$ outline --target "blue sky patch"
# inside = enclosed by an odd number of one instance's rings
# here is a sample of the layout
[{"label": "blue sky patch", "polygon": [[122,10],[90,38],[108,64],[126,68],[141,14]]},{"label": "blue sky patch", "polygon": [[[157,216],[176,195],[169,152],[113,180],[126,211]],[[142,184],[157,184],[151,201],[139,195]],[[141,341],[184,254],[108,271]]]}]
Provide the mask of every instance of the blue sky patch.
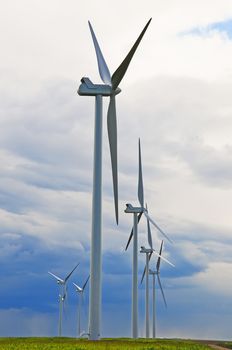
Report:
[{"label": "blue sky patch", "polygon": [[232,19],[229,19],[229,20],[222,22],[216,22],[205,27],[196,27],[189,30],[185,32],[182,32],[181,35],[185,35],[202,36],[208,35],[210,32],[215,30],[219,32],[224,33],[228,36],[229,39],[232,39]]}]

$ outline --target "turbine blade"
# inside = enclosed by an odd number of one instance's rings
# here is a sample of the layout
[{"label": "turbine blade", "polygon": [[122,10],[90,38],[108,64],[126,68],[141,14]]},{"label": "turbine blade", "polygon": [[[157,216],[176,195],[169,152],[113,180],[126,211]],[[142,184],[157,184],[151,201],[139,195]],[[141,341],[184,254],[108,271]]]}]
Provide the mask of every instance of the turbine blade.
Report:
[{"label": "turbine blade", "polygon": [[60,278],[54,274],[50,272],[48,272],[50,275],[54,277],[54,278],[62,283],[64,283],[64,280]]},{"label": "turbine blade", "polygon": [[90,274],[87,279],[82,288],[83,292],[89,280],[90,276]]},{"label": "turbine blade", "polygon": [[[133,236],[133,227],[132,227],[130,235],[125,249],[126,251],[128,247]],[[140,220],[143,213],[141,213],[143,212],[139,213],[138,218],[138,224]]]},{"label": "turbine blade", "polygon": [[140,284],[142,284],[143,280],[145,276],[146,270],[146,264],[144,268],[144,269],[141,280]]},{"label": "turbine blade", "polygon": [[64,300],[67,298],[67,286],[68,285],[64,284],[64,292],[63,296]]},{"label": "turbine blade", "polygon": [[117,129],[116,112],[115,97],[116,96],[112,95],[110,97],[110,101],[108,110],[107,119],[108,135],[110,151],[111,159],[112,172],[113,182],[114,201],[115,207],[115,211],[116,221],[118,225],[118,179],[117,158]]},{"label": "turbine blade", "polygon": [[[162,258],[158,257],[157,264],[156,265],[156,269],[158,273],[160,268],[160,263],[161,259]],[[161,256],[162,252],[163,243],[163,239],[161,243],[159,255]]]},{"label": "turbine blade", "polygon": [[140,204],[143,209],[144,206],[144,196],[143,183],[142,168],[141,153],[140,138],[139,140],[139,165],[138,182],[138,199]]},{"label": "turbine blade", "polygon": [[[152,237],[151,233],[150,224],[149,220],[147,218],[147,226],[148,240],[149,245],[152,250],[153,248]],[[147,209],[147,203],[146,205],[146,211]]]},{"label": "turbine blade", "polygon": [[80,287],[76,284],[73,282],[73,284],[76,288],[78,291],[79,292],[83,291],[82,290],[81,287]]},{"label": "turbine blade", "polygon": [[111,80],[111,76],[109,70],[102,53],[96,37],[91,24],[89,20],[88,22],[92,38],[94,45],[97,58],[98,66],[99,73],[101,78],[104,83],[111,86],[112,85]]},{"label": "turbine blade", "polygon": [[78,267],[79,263],[74,267],[74,268],[66,277],[64,281],[65,281],[66,284],[67,281],[70,277],[77,267]]},{"label": "turbine blade", "polygon": [[158,256],[158,257],[166,262],[173,267],[175,267],[175,265],[170,262],[170,261],[159,254],[153,249],[154,254]]},{"label": "turbine blade", "polygon": [[147,218],[157,229],[170,243],[174,243],[173,242],[161,229],[151,218],[146,211],[145,209],[143,213],[144,213],[144,214]]},{"label": "turbine blade", "polygon": [[149,255],[149,262],[151,258],[154,251],[152,251]]},{"label": "turbine blade", "polygon": [[158,283],[162,294],[165,305],[167,308],[167,305],[164,293],[161,283],[159,275],[157,275]]},{"label": "turbine blade", "polygon": [[[143,273],[141,280],[141,284],[142,284],[146,271],[146,265],[145,265]],[[149,252],[149,262],[153,253],[152,251],[150,254]]]},{"label": "turbine blade", "polygon": [[118,86],[123,78],[126,72],[132,58],[139,44],[149,25],[151,21],[151,18],[147,23],[139,36],[131,49],[123,61],[116,70],[113,74],[111,79],[112,83],[112,87],[114,91]]},{"label": "turbine blade", "polygon": [[133,227],[132,229],[128,240],[125,250],[127,250],[128,249],[130,242],[133,236]]}]

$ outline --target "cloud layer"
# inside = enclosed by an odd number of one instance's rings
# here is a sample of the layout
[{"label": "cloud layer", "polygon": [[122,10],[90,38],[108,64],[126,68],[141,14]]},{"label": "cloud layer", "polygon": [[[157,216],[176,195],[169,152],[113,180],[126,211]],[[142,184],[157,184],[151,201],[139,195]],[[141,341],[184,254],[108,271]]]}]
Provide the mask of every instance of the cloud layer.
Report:
[{"label": "cloud layer", "polygon": [[[0,292],[3,303],[0,312],[0,336],[55,335],[57,331],[58,286],[47,273],[48,269],[62,277],[80,260],[80,267],[71,280],[82,284],[89,272],[94,112],[94,99],[79,97],[76,93],[81,76],[88,76],[95,82],[99,82],[97,66],[86,20],[91,20],[112,73],[122,60],[147,19],[153,17],[151,25],[121,85],[122,93],[117,96],[119,172],[120,224],[116,227],[114,217],[109,151],[104,113],[103,147],[103,336],[130,336],[131,274],[132,251],[124,252],[132,222],[131,216],[124,214],[125,202],[137,203],[137,139],[141,136],[145,194],[150,213],[175,242],[173,246],[166,244],[164,255],[176,264],[175,270],[162,263],[161,275],[168,303],[168,310],[164,309],[159,291],[157,290],[158,335],[167,337],[230,338],[231,285],[229,279],[231,260],[232,131],[231,78],[232,74],[231,59],[232,50],[231,33],[232,3],[227,0],[209,2],[175,0],[149,1],[143,8],[133,1],[112,3],[110,8],[105,0],[97,6],[93,0],[85,4],[70,0],[69,5],[51,0],[45,4],[38,1],[23,0],[18,4],[12,1],[3,4],[0,21],[2,49],[0,69],[0,92],[2,96],[0,106],[0,219],[1,263],[2,285]],[[77,298],[70,282],[68,310],[64,333],[75,336]],[[144,334],[143,320],[144,310],[144,286],[140,286],[140,335]],[[146,221],[142,219],[140,228],[139,245],[146,244]],[[154,230],[154,244],[158,250],[161,238]],[[143,257],[139,257],[140,274],[144,265]],[[104,99],[104,112],[108,102]]]}]

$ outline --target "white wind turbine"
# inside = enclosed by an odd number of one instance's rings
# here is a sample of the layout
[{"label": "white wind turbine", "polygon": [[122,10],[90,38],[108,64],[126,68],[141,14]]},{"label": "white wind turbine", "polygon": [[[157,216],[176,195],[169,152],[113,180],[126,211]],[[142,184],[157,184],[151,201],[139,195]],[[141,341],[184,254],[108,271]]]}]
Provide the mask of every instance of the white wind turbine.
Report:
[{"label": "white wind turbine", "polygon": [[130,204],[126,204],[126,208],[125,213],[133,213],[133,227],[126,247],[126,251],[133,236],[133,253],[132,276],[132,337],[137,339],[138,335],[138,228],[138,223],[140,220],[143,213],[149,222],[153,224],[160,233],[168,240],[172,242],[168,237],[151,218],[148,214],[147,210],[144,205],[144,196],[143,183],[142,168],[141,153],[140,138],[139,141],[139,156],[138,189],[138,199],[141,207],[134,207]]},{"label": "white wind turbine", "polygon": [[151,18],[144,28],[131,49],[123,61],[111,76],[90,22],[89,25],[96,53],[98,65],[99,73],[104,85],[97,84],[93,84],[89,78],[83,77],[81,80],[82,83],[78,90],[78,94],[82,96],[95,96],[95,120],[94,143],[93,187],[92,204],[92,221],[91,244],[90,279],[89,325],[89,340],[98,340],[100,336],[101,302],[101,237],[102,209],[102,96],[110,96],[110,101],[107,116],[108,135],[109,141],[113,180],[113,186],[116,221],[118,224],[118,182],[117,159],[117,134],[116,111],[115,96],[121,91],[118,86],[123,78],[134,54],[138,46],[150,23]]},{"label": "white wind turbine", "polygon": [[88,277],[82,287],[81,287],[74,283],[73,284],[75,287],[76,291],[79,295],[78,313],[78,324],[77,329],[78,333],[78,337],[81,337],[81,315],[83,299],[83,294],[90,277],[89,275]]},{"label": "white wind turbine", "polygon": [[78,267],[79,263],[78,263],[70,273],[63,279],[50,272],[47,272],[56,279],[57,283],[58,284],[60,285],[59,302],[59,316],[58,331],[58,335],[61,336],[62,332],[62,327],[63,309],[65,300],[67,296],[67,284],[68,280],[77,267]]},{"label": "white wind turbine", "polygon": [[155,277],[157,277],[157,280],[161,291],[165,306],[167,307],[167,305],[163,289],[161,283],[159,275],[160,275],[160,264],[161,260],[160,258],[162,253],[163,241],[161,243],[159,255],[156,266],[156,270],[153,270],[149,269],[149,274],[151,274],[153,279],[152,288],[153,292],[152,293],[153,297],[152,298],[152,307],[153,323],[152,330],[153,338],[156,338],[156,304],[155,285]]},{"label": "white wind turbine", "polygon": [[[149,248],[144,248],[146,247],[142,246],[140,252],[146,254],[146,263],[141,280],[141,285],[146,274],[145,298],[145,322],[146,338],[149,338],[150,324],[149,326],[150,321],[149,310],[149,263],[153,253],[158,256],[158,259],[161,259],[165,261],[170,265],[174,267],[174,266],[171,262],[164,258],[153,249],[152,237],[151,233],[150,224],[149,220],[147,218],[147,236],[148,240]],[[147,207],[146,205],[146,209],[147,211]]]}]

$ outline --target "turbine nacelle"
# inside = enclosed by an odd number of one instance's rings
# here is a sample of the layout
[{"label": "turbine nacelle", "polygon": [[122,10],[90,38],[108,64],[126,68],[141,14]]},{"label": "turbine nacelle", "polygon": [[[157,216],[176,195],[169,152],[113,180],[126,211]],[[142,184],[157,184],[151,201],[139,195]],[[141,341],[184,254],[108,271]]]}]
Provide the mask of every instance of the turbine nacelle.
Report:
[{"label": "turbine nacelle", "polygon": [[111,86],[106,84],[93,84],[91,80],[87,77],[83,77],[81,80],[81,85],[79,86],[78,93],[81,96],[94,96],[98,95],[107,96],[116,95],[120,93],[121,91],[121,89],[117,87],[114,91]]},{"label": "turbine nacelle", "polygon": [[126,213],[136,213],[140,214],[138,213],[143,213],[144,209],[141,207],[133,207],[131,204],[127,203],[126,205],[126,209],[123,211]]},{"label": "turbine nacelle", "polygon": [[154,250],[150,248],[146,248],[143,246],[141,246],[140,253],[152,253],[153,251]]}]

